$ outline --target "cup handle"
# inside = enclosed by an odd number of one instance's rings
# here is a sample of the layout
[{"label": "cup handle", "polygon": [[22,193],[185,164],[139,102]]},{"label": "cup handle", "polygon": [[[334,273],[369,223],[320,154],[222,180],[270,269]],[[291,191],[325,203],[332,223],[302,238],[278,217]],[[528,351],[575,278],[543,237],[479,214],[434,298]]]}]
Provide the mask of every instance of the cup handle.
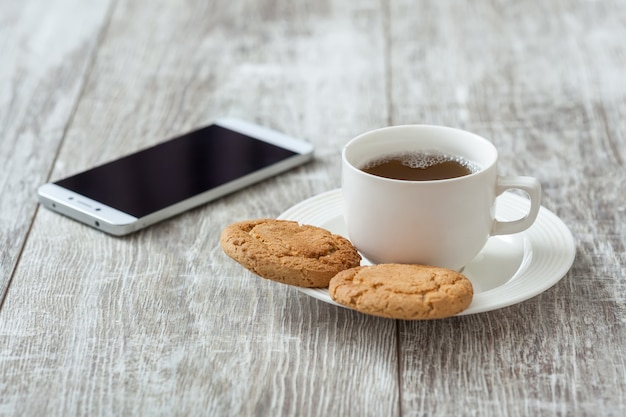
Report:
[{"label": "cup handle", "polygon": [[520,232],[529,228],[536,219],[540,208],[541,192],[541,186],[538,180],[532,177],[522,176],[504,176],[498,178],[496,189],[496,195],[500,195],[505,191],[509,189],[518,189],[524,191],[528,196],[530,200],[530,207],[528,213],[520,219],[511,221],[502,221],[494,220],[490,235],[502,235],[516,233]]}]

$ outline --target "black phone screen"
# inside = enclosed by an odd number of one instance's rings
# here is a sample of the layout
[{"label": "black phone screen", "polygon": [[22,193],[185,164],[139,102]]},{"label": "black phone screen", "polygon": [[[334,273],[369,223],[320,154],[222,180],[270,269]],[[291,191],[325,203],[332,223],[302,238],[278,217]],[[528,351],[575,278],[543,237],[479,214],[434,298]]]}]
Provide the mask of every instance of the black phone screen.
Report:
[{"label": "black phone screen", "polygon": [[139,218],[219,186],[295,155],[296,153],[286,149],[216,125],[211,125],[67,178],[57,181],[56,184],[104,204]]}]

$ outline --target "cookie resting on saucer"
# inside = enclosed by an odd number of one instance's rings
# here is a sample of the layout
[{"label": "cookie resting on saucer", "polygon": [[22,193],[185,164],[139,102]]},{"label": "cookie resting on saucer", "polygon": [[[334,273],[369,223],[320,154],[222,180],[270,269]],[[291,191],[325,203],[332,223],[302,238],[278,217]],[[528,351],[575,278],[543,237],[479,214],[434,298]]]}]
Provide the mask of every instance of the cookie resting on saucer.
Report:
[{"label": "cookie resting on saucer", "polygon": [[330,279],[339,272],[360,265],[361,257],[349,240],[318,227],[300,224],[294,221],[267,219],[258,219],[239,222],[227,226],[221,234],[220,243],[225,253],[246,268],[264,278],[299,287],[320,288],[327,287]]},{"label": "cookie resting on saucer", "polygon": [[412,320],[437,319],[448,317],[461,312],[469,306],[473,297],[473,288],[471,283],[463,274],[447,269],[420,265],[398,264],[378,264],[380,265],[357,267],[341,272],[331,279],[329,286],[330,297],[340,304],[364,313],[388,318]]}]

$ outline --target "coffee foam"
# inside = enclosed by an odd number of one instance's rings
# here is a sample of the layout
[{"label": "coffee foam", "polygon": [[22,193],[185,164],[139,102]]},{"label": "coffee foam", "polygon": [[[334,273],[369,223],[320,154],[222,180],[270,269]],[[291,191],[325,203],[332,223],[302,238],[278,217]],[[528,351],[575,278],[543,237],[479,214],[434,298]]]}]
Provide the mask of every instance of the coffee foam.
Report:
[{"label": "coffee foam", "polygon": [[458,156],[449,155],[443,153],[429,151],[431,152],[406,152],[391,154],[370,161],[363,166],[362,169],[368,169],[393,160],[399,161],[404,165],[416,169],[425,169],[435,165],[451,161],[456,162],[465,167],[473,173],[478,171],[481,168],[475,163]]}]

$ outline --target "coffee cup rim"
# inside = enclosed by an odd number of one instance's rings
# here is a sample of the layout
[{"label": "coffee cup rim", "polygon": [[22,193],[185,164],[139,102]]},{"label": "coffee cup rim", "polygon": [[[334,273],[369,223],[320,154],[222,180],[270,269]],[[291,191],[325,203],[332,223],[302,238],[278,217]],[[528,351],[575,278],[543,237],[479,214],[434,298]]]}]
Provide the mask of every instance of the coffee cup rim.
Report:
[{"label": "coffee cup rim", "polygon": [[[342,160],[347,166],[363,175],[375,178],[382,181],[405,184],[410,183],[428,184],[461,181],[477,176],[491,168],[497,163],[498,153],[493,143],[481,136],[472,132],[447,126],[426,124],[404,124],[384,127],[368,131],[358,135],[346,143],[342,150]],[[390,132],[408,131],[409,130],[420,130],[425,131],[429,130],[455,134],[460,134],[467,136],[480,143],[489,150],[490,155],[487,156],[488,162],[476,161],[477,158],[472,158],[464,154],[460,156],[467,159],[479,166],[479,169],[472,173],[464,176],[445,179],[433,180],[403,180],[377,176],[366,172],[350,160],[348,154],[354,146],[369,137],[373,137]],[[416,149],[416,151],[441,151],[435,147],[424,148]],[[450,152],[442,151],[447,153],[459,153],[457,152]],[[394,152],[387,152],[388,155]],[[368,160],[372,160],[371,156]]]}]

